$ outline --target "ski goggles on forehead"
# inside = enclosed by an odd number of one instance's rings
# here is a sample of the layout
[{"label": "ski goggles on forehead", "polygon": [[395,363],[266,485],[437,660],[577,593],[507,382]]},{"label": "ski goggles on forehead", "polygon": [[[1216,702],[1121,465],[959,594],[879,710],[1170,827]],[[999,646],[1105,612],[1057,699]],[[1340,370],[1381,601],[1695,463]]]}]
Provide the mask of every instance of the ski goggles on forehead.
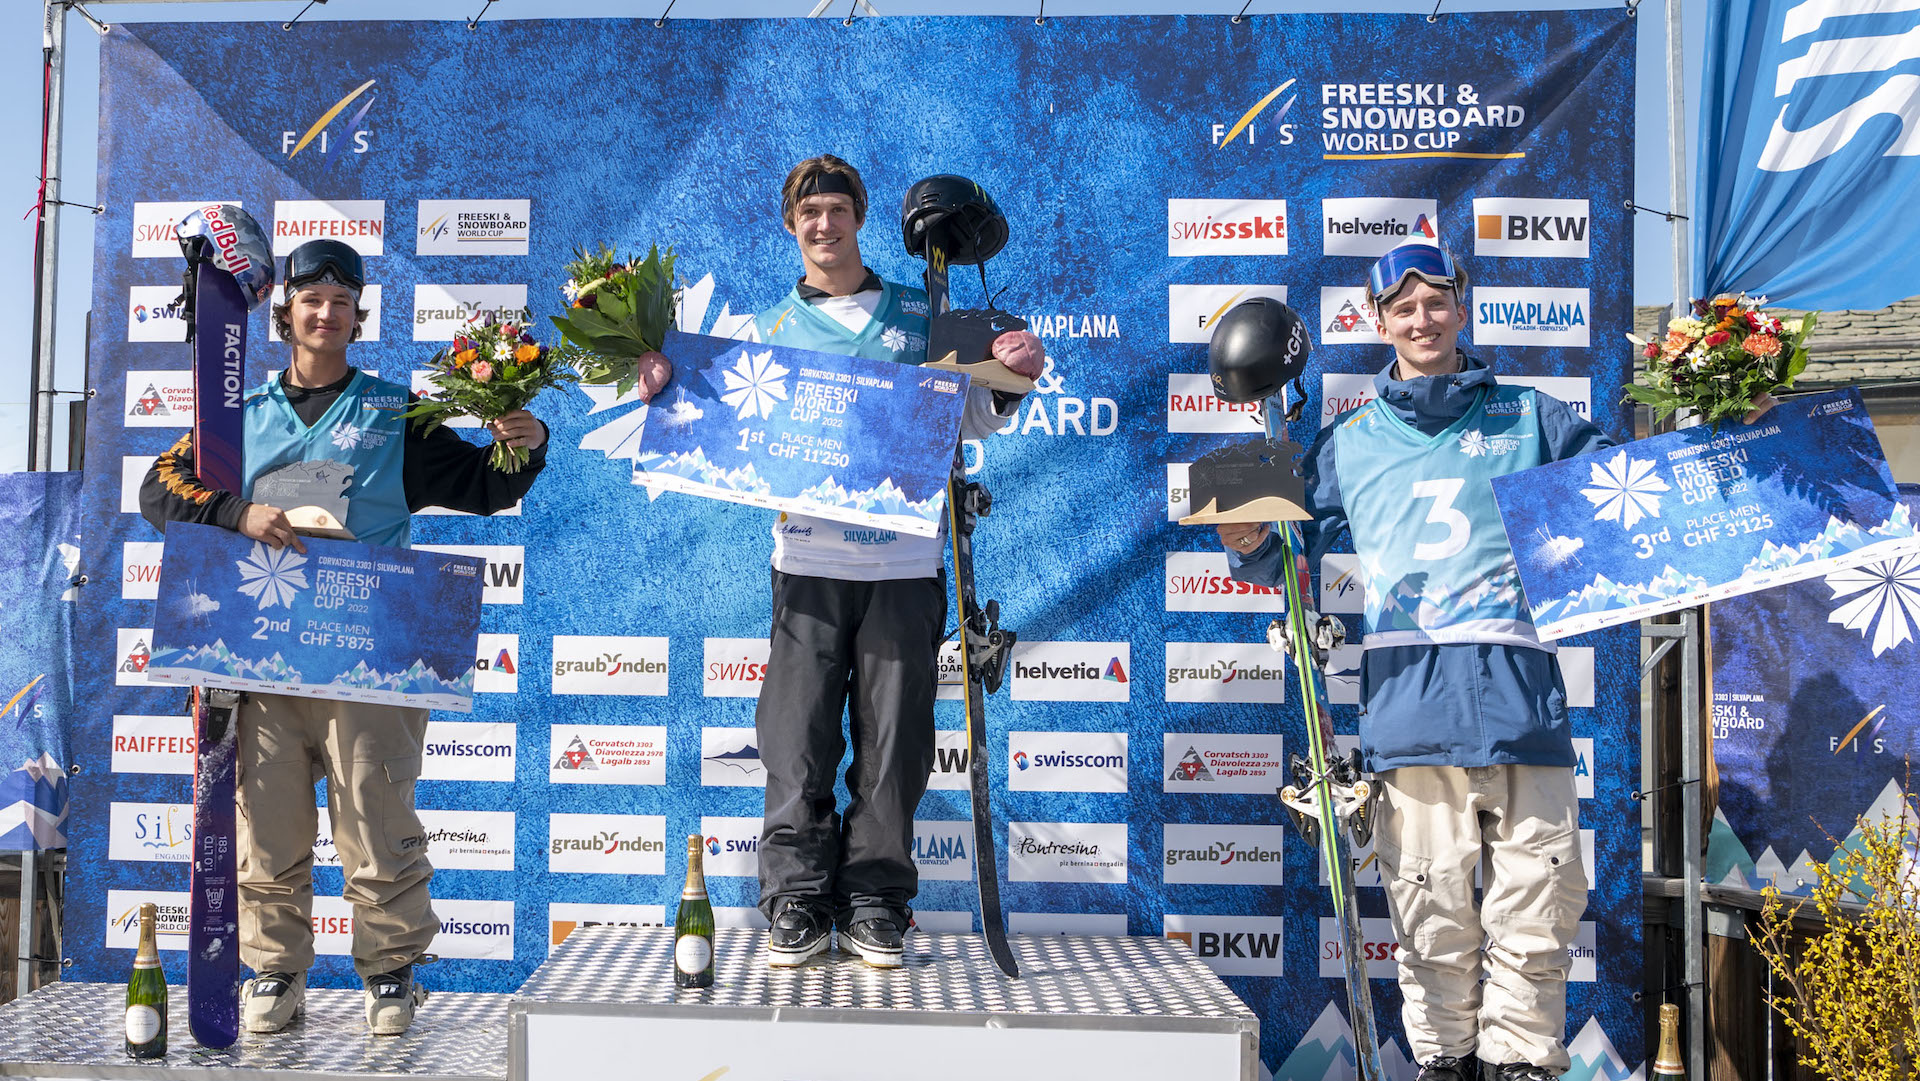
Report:
[{"label": "ski goggles on forehead", "polygon": [[358,253],[343,246],[304,245],[288,255],[284,275],[289,296],[303,287],[324,284],[345,288],[357,296],[364,290],[365,278],[364,263]]},{"label": "ski goggles on forehead", "polygon": [[1370,298],[1378,298],[1394,294],[1402,287],[1409,276],[1415,276],[1436,287],[1457,289],[1461,276],[1451,256],[1440,247],[1422,244],[1408,244],[1393,249],[1376,261],[1369,270],[1368,289]]}]

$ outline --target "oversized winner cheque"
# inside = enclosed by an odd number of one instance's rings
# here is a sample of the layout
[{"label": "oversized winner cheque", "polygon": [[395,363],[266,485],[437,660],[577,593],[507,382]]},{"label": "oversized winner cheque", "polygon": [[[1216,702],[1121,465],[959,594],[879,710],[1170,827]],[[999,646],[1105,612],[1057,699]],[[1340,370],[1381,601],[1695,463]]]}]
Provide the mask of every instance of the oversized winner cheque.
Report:
[{"label": "oversized winner cheque", "polygon": [[883,361],[669,331],[662,349],[676,365],[675,379],[651,405],[634,470],[634,482],[655,491],[674,491],[927,537],[936,536],[945,513],[946,491],[969,381],[965,375]]},{"label": "oversized winner cheque", "polygon": [[484,561],[472,556],[377,546],[314,537],[304,538],[305,555],[288,546],[277,550],[225,528],[174,522],[167,528],[148,677],[157,682],[466,712],[471,710]]}]

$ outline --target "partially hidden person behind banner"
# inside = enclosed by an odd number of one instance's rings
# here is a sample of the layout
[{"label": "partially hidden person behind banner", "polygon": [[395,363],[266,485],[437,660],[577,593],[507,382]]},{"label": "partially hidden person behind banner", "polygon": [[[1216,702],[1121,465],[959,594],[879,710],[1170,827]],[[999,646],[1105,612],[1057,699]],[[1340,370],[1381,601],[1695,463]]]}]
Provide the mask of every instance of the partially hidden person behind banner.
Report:
[{"label": "partially hidden person behind banner", "polygon": [[[375,1035],[404,1033],[427,992],[416,982],[412,966],[425,955],[440,925],[430,905],[426,835],[413,803],[421,767],[428,710],[248,692],[240,712],[237,828],[242,959],[257,975],[242,987],[243,1026],[255,1034],[280,1031],[303,1013],[307,971],[314,959],[311,870],[318,823],[312,785],[324,777],[332,831],[343,869],[343,898],[353,906],[352,959],[364,985],[366,1022]],[[172,520],[208,524],[237,531],[270,547],[306,549],[284,509],[250,499],[259,478],[296,463],[332,460],[353,473],[345,488],[345,526],[360,543],[405,547],[409,542],[411,512],[430,506],[487,515],[509,508],[526,495],[545,464],[546,427],[522,409],[487,424],[493,440],[532,451],[525,468],[511,475],[491,468],[486,450],[441,427],[430,433],[401,419],[410,390],[350,366],[346,353],[369,313],[358,305],[366,282],[363,260],[351,247],[334,240],[314,240],[296,247],[285,259],[285,299],[270,315],[292,352],[288,366],[248,393],[244,407],[242,491],[210,490],[195,473],[191,432],[157,458],[140,487],[141,513],[159,530]]]},{"label": "partially hidden person behind banner", "polygon": [[[1581,852],[1571,730],[1555,648],[1536,637],[1491,489],[1490,478],[1609,447],[1614,441],[1566,404],[1540,391],[1498,381],[1486,363],[1459,350],[1467,274],[1446,251],[1423,239],[1397,247],[1373,264],[1366,287],[1382,339],[1396,355],[1373,379],[1376,398],[1335,418],[1300,460],[1312,521],[1305,524],[1309,559],[1316,564],[1343,531],[1352,535],[1364,588],[1360,739],[1368,769],[1378,774],[1374,841],[1397,940],[1404,1029],[1422,1081],[1480,1081],[1482,1060],[1500,1081],[1555,1079],[1570,1065],[1563,1039],[1569,955],[1590,888]],[[1234,578],[1271,587],[1280,581],[1282,552],[1264,524],[1219,526]],[[1474,875],[1487,856],[1484,897],[1476,903]]]},{"label": "partially hidden person behind banner", "polygon": [[[948,594],[943,567],[946,539],[846,527],[843,523],[783,513],[773,525],[771,655],[756,710],[756,732],[767,779],[759,857],[760,908],[772,923],[766,955],[772,967],[796,966],[825,949],[836,926],[842,945],[876,968],[899,967],[919,882],[912,850],[914,818],[934,761],[938,646],[945,636]],[[864,183],[855,168],[830,154],[804,160],[789,172],[781,193],[782,222],[795,239],[805,274],[780,302],[757,315],[748,336],[767,343],[915,365],[925,363],[930,319],[924,290],[884,280],[863,264],[858,237],[869,205]],[[973,387],[961,423],[961,438],[985,438],[1016,413],[1021,396]],[[1010,369],[1029,378],[1040,376],[1046,357],[1036,336],[1016,330],[994,340],[993,355]],[[851,797],[843,813],[836,806],[835,777],[850,741],[853,755],[845,777]]]}]

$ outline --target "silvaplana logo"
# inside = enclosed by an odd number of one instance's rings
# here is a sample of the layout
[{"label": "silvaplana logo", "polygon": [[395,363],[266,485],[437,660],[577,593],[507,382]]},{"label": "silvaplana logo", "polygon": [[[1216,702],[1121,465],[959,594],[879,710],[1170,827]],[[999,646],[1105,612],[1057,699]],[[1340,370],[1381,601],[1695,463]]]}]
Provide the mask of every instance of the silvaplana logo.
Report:
[{"label": "silvaplana logo", "polygon": [[1588,347],[1590,343],[1590,307],[1588,290],[1573,288],[1518,288],[1477,286],[1472,291],[1472,335],[1475,343],[1481,345]]},{"label": "silvaplana logo", "polygon": [[1174,257],[1217,255],[1288,255],[1288,225],[1286,201],[1269,199],[1168,199],[1167,255]]},{"label": "silvaplana logo", "polygon": [[1288,95],[1270,118],[1262,118],[1272,104],[1295,85],[1296,80],[1288,79],[1268,91],[1231,124],[1213,122],[1210,130],[1212,145],[1218,149],[1234,144],[1250,147],[1294,144],[1296,127],[1286,119],[1299,98],[1297,93]]},{"label": "silvaplana logo", "polygon": [[[303,131],[287,130],[281,131],[281,150],[286,159],[291,160],[310,148],[329,164],[336,160],[335,151],[342,151],[357,155],[367,153],[371,147],[371,131],[363,125],[378,95],[371,92],[378,79],[369,79],[348,92],[324,111]],[[350,108],[355,109],[338,129],[332,127],[334,121]]]}]

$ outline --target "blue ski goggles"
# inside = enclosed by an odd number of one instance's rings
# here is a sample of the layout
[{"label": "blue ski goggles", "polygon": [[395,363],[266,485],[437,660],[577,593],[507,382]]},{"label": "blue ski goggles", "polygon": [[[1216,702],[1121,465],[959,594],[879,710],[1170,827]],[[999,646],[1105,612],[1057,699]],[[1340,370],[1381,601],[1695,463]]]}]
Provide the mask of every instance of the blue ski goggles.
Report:
[{"label": "blue ski goggles", "polygon": [[1417,277],[1431,285],[1459,292],[1465,289],[1466,277],[1457,267],[1450,254],[1437,246],[1424,244],[1404,244],[1391,250],[1372,265],[1368,277],[1368,298],[1375,301],[1398,293],[1409,276]]}]

